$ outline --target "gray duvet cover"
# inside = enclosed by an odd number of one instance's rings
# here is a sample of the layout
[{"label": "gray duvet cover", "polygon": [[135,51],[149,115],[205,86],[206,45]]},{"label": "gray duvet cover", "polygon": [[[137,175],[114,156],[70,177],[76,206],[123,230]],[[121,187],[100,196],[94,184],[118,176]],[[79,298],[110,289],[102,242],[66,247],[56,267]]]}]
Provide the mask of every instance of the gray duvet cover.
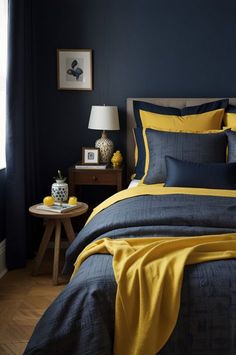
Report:
[{"label": "gray duvet cover", "polygon": [[[37,325],[24,354],[58,355],[62,354],[101,355],[113,355],[114,319],[114,313],[116,286],[112,268],[112,256],[99,254],[91,256],[83,263],[77,274],[47,310]],[[73,264],[84,247],[94,240],[106,237],[112,238],[158,236],[191,236],[228,233],[236,232],[236,198],[177,194],[159,196],[149,195],[134,197],[116,203],[97,214],[81,231],[68,249],[64,268],[64,272],[70,273],[73,269]],[[176,326],[166,345],[158,354],[163,355],[236,355],[236,260],[232,259],[187,266],[185,270],[182,291],[180,312]],[[154,354],[138,354],[142,355],[156,355]]]}]

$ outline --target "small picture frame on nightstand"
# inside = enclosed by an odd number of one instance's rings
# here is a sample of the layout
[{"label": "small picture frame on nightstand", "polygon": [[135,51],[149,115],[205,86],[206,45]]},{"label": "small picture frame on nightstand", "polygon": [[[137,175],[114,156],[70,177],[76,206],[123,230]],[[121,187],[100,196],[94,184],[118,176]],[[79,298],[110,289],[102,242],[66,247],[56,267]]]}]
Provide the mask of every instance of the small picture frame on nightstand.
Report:
[{"label": "small picture frame on nightstand", "polygon": [[82,164],[86,164],[88,165],[95,164],[99,164],[99,148],[87,147],[82,147]]}]

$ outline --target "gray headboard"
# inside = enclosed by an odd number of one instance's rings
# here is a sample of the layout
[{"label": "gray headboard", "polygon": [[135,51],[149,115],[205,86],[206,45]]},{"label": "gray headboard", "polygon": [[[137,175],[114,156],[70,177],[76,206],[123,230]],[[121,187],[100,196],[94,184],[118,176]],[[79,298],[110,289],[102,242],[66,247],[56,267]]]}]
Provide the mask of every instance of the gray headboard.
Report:
[{"label": "gray headboard", "polygon": [[[163,106],[170,107],[182,108],[186,106],[192,106],[212,101],[219,100],[219,98],[128,98],[127,101],[127,176],[129,180],[134,171],[134,154],[135,142],[133,132],[133,128],[136,127],[133,111],[133,101],[135,100],[153,103],[159,105]],[[230,104],[236,105],[236,98],[229,98]]]}]

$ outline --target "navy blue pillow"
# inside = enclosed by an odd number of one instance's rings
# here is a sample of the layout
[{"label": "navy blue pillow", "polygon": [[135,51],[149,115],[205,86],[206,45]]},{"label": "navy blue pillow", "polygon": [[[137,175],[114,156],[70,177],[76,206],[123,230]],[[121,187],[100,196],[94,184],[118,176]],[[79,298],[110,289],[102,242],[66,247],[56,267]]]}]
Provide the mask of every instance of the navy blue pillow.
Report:
[{"label": "navy blue pillow", "polygon": [[155,130],[147,128],[145,131],[147,139],[148,150],[147,159],[149,158],[147,172],[144,178],[144,184],[153,184],[165,182],[166,178],[166,166],[165,157],[170,156],[176,159],[179,159],[196,163],[226,163],[227,136],[224,130],[218,133],[196,133],[174,132],[168,132]]},{"label": "navy blue pillow", "polygon": [[167,187],[191,187],[202,188],[223,189],[227,189],[232,190],[236,189],[236,163],[197,163],[186,161],[181,160],[166,156],[165,158],[167,175],[165,185]]},{"label": "navy blue pillow", "polygon": [[236,113],[236,106],[229,104],[226,108],[225,112],[234,113]]}]

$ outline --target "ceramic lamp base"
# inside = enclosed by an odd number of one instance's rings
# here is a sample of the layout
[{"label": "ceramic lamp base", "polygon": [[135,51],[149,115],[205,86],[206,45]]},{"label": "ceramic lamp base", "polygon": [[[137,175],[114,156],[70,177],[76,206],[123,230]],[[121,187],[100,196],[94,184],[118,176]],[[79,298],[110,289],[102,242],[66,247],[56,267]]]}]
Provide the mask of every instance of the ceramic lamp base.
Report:
[{"label": "ceramic lamp base", "polygon": [[110,163],[112,155],[113,155],[114,148],[114,144],[113,143],[107,136],[106,132],[104,131],[103,130],[102,137],[95,142],[95,147],[100,149],[100,162],[103,163]]}]

